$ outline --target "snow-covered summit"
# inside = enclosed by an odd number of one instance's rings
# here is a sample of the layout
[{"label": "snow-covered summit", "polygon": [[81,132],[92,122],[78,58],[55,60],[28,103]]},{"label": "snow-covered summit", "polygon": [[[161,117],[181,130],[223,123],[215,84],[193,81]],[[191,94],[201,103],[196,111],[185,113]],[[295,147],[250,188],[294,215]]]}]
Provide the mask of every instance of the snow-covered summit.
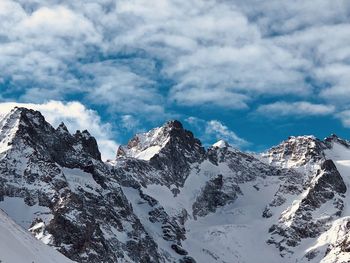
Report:
[{"label": "snow-covered summit", "polygon": [[328,148],[332,148],[333,145],[337,143],[342,145],[348,148],[350,148],[350,142],[347,140],[343,139],[339,137],[335,134],[331,134],[331,135],[325,138],[324,141]]},{"label": "snow-covered summit", "polygon": [[169,141],[171,136],[175,136],[176,132],[173,131],[184,131],[182,124],[176,120],[166,122],[163,126],[155,128],[149,131],[150,132],[136,134],[125,146],[121,145],[118,149],[117,154],[117,158],[124,157],[130,157],[143,160],[149,160],[161,151],[162,147],[163,149]]},{"label": "snow-covered summit", "polygon": [[131,157],[143,160],[150,160],[155,154],[159,153],[160,149],[165,146],[169,139],[168,134],[164,134],[165,130],[162,126],[161,128],[156,128],[146,133],[137,134],[134,138],[130,140],[126,146],[121,145],[118,149],[117,154],[117,158],[122,157]]},{"label": "snow-covered summit", "polygon": [[220,148],[224,148],[229,147],[229,144],[224,140],[220,140],[218,141],[211,146],[213,147]]},{"label": "snow-covered summit", "polygon": [[[118,150],[115,165],[117,167],[126,162],[129,168],[134,167],[138,168],[142,166],[147,170],[154,169],[153,174],[148,176],[142,171],[135,173],[133,177],[143,182],[161,182],[168,185],[180,186],[184,183],[191,170],[191,166],[199,163],[205,158],[206,152],[199,139],[195,138],[193,133],[183,128],[183,126],[177,119],[166,123],[162,126],[145,133],[138,134],[133,138],[129,142],[126,146],[120,146]],[[139,160],[143,162],[148,160],[147,164],[141,164],[137,162]]]},{"label": "snow-covered summit", "polygon": [[278,165],[282,165],[286,168],[297,167],[303,166],[311,160],[314,160],[323,158],[323,150],[326,148],[323,142],[314,136],[292,136],[278,145],[270,149],[265,153],[262,154],[263,157],[267,159],[269,163]]},{"label": "snow-covered summit", "polygon": [[22,108],[17,108],[1,116],[0,124],[0,206],[16,223],[29,230],[35,237],[58,250],[71,259],[81,263],[92,262],[158,263],[239,262],[254,263],[258,262],[281,263],[350,262],[349,246],[350,186],[348,175],[350,171],[350,150],[348,141],[333,135],[323,140],[310,136],[291,137],[260,156],[243,152],[230,146],[222,140],[205,150],[200,141],[178,121],[171,121],[148,132],[136,135],[127,145],[121,146],[114,163],[102,163],[95,138],[87,131],[81,131],[71,134],[63,123],[56,129],[46,122],[40,113]]}]

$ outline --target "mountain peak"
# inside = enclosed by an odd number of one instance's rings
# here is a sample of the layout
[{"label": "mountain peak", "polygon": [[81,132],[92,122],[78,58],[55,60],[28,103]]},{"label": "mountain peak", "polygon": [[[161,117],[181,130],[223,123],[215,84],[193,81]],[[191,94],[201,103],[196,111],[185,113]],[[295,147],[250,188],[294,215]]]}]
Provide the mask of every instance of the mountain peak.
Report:
[{"label": "mountain peak", "polygon": [[331,135],[325,138],[324,141],[329,147],[332,143],[337,143],[341,144],[346,147],[349,148],[350,146],[350,142],[337,136],[336,134],[331,134]]},{"label": "mountain peak", "polygon": [[318,139],[314,136],[306,135],[308,136],[291,136],[286,140],[282,142],[278,145],[273,147],[261,156],[268,159],[270,163],[282,165],[283,163],[285,167],[298,167],[312,161],[318,160],[324,158],[323,149],[326,147],[323,142]]},{"label": "mountain peak", "polygon": [[218,141],[212,145],[212,147],[221,148],[226,148],[230,146],[229,143],[224,140],[220,140]]},{"label": "mountain peak", "polygon": [[78,147],[78,149],[81,147],[83,150],[95,159],[97,160],[101,160],[101,154],[98,148],[98,145],[96,139],[86,130],[82,130],[84,131],[77,130],[75,134],[73,136],[75,139],[75,147],[79,146]]},{"label": "mountain peak", "polygon": [[66,126],[62,121],[57,128],[56,131],[59,132],[63,134],[67,134],[67,133],[69,134],[68,128]]},{"label": "mountain peak", "polygon": [[166,127],[178,129],[183,129],[183,126],[181,122],[177,120],[171,120],[167,122],[166,121],[165,125],[162,126],[165,127]]},{"label": "mountain peak", "polygon": [[21,117],[26,117],[32,119],[36,119],[45,120],[44,116],[39,111],[23,107],[19,107],[15,106],[13,110],[15,112],[19,112]]},{"label": "mountain peak", "polygon": [[[46,122],[44,116],[38,111],[33,110],[22,107],[14,107],[11,111],[4,116],[1,121],[1,128],[4,132],[2,133],[11,134],[11,145],[13,142],[13,140],[20,138],[29,143],[29,142],[42,141],[39,130],[44,131],[50,133],[55,131],[52,126]],[[2,140],[7,138],[0,138]]]},{"label": "mountain peak", "polygon": [[116,158],[131,158],[148,161],[151,166],[163,172],[163,175],[160,179],[167,185],[173,184],[177,186],[182,186],[189,173],[192,163],[199,163],[205,157],[206,152],[201,143],[200,140],[194,137],[193,133],[183,128],[182,124],[178,121],[169,121],[162,126],[151,130],[145,133],[140,133],[136,135],[129,141],[127,145],[121,145],[118,149]]},{"label": "mountain peak", "polygon": [[169,139],[169,134],[168,129],[173,126],[168,125],[164,125],[164,126],[153,129],[145,133],[138,133],[129,141],[127,145],[122,145],[118,147],[117,153],[117,157],[132,157],[138,159],[146,160],[150,160],[153,156],[159,152],[161,148],[165,146]]},{"label": "mountain peak", "polygon": [[144,160],[149,160],[159,152],[169,141],[171,137],[182,136],[179,134],[188,133],[192,133],[183,129],[183,126],[181,122],[177,120],[173,120],[166,122],[163,126],[155,128],[147,132],[143,133],[136,134],[125,146],[121,145],[117,151],[117,157],[131,157]]},{"label": "mountain peak", "polygon": [[15,107],[0,120],[0,126],[3,136],[0,136],[0,152],[5,152],[11,148],[15,151],[20,152],[24,148],[29,149],[39,155],[45,160],[51,159],[61,164],[71,163],[70,165],[76,164],[82,160],[81,156],[91,157],[97,160],[101,160],[101,155],[98,149],[97,143],[94,137],[92,137],[88,131],[78,132],[72,136],[63,122],[55,129],[48,123],[40,112],[22,107]]}]

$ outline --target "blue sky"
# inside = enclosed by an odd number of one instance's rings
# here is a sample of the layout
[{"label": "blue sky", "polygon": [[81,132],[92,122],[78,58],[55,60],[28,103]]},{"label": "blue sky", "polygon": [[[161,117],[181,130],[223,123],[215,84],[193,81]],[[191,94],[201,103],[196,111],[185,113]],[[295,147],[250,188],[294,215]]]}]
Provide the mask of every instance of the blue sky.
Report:
[{"label": "blue sky", "polygon": [[349,139],[350,117],[350,18],[350,2],[346,0],[280,1],[244,0],[102,0],[98,1],[38,0],[1,0],[0,8],[0,109],[18,102],[39,110],[55,125],[61,120],[66,122],[70,130],[88,128],[97,138],[105,156],[112,157],[118,144],[126,142],[134,133],[147,130],[170,119],[179,119],[208,145],[223,137],[233,145],[246,150],[261,151],[292,135],[313,134],[321,138],[333,133]]}]

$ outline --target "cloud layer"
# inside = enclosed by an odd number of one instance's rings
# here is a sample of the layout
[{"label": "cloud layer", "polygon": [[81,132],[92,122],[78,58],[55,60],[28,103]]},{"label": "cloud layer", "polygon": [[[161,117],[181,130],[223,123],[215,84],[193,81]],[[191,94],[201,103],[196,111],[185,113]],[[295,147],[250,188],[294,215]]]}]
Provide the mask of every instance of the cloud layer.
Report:
[{"label": "cloud layer", "polygon": [[304,117],[334,115],[337,119],[349,110],[350,95],[349,91],[350,75],[350,2],[346,0],[285,1],[235,0],[153,0],[151,5],[147,0],[101,0],[97,1],[39,0],[1,0],[0,8],[0,100],[42,104],[49,100],[72,101],[78,100],[86,106],[106,110],[113,121],[118,119],[124,128],[132,130],[146,122],[159,122],[177,116],[184,118],[192,115],[195,109],[207,108],[229,112],[235,111],[250,112],[257,111],[260,115],[282,117],[293,115]]},{"label": "cloud layer", "polygon": [[165,112],[169,101],[185,106],[209,104],[234,109],[246,108],[260,96],[276,97],[287,94],[297,97],[304,97],[312,94],[321,100],[332,101],[336,100],[349,101],[350,97],[346,91],[349,80],[349,23],[350,3],[345,0],[319,0],[311,3],[300,0],[286,3],[279,1],[266,2],[254,0],[245,1],[155,0],[151,5],[145,0],[62,1],[18,0],[2,0],[0,6],[0,17],[3,22],[0,28],[0,46],[2,94],[6,97],[12,97],[15,89],[21,99],[40,101],[49,98],[66,99],[72,94],[76,94],[97,104],[104,104],[114,111],[129,113],[139,111],[161,115]]},{"label": "cloud layer", "polygon": [[262,105],[258,107],[257,112],[259,114],[269,118],[288,117],[298,117],[319,116],[331,115],[335,111],[335,107],[331,105],[315,104],[310,103],[302,101],[298,102],[292,102],[292,103],[281,101],[283,102],[278,102],[270,104]]}]

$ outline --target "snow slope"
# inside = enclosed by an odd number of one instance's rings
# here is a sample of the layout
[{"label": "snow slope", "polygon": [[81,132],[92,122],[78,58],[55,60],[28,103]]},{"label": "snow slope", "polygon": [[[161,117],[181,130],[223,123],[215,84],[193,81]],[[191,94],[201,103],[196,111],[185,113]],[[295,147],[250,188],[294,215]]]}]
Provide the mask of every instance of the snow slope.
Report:
[{"label": "snow slope", "polygon": [[350,186],[350,149],[345,147],[345,146],[338,143],[334,143],[332,147],[332,149],[327,150],[326,153],[327,158],[333,160],[345,183],[348,189],[346,198],[347,204],[345,207],[344,214],[350,216],[350,190],[349,192]]},{"label": "snow slope", "polygon": [[[338,142],[330,146],[312,136],[290,138],[287,145],[282,145],[277,148],[267,162],[280,169],[281,176],[276,176],[271,166],[267,168],[238,151],[229,147],[222,140],[213,145],[213,150],[218,151],[218,164],[205,160],[198,166],[194,166],[180,191],[174,195],[172,186],[168,186],[157,184],[151,184],[141,188],[143,193],[158,201],[158,205],[164,209],[168,215],[175,218],[183,212],[187,210],[187,217],[183,226],[186,230],[186,238],[180,243],[186,252],[198,262],[247,263],[281,263],[308,262],[341,263],[350,262],[350,253],[345,253],[340,244],[344,243],[348,237],[349,227],[350,195],[348,190],[344,199],[346,207],[343,211],[342,218],[337,218],[337,210],[334,202],[344,197],[336,192],[334,188],[324,188],[334,193],[334,199],[321,201],[313,207],[304,206],[314,197],[322,197],[322,187],[337,186],[333,181],[318,183],[321,178],[326,178],[322,165],[327,159],[333,159],[348,189],[350,189],[350,149]],[[195,217],[193,205],[203,189],[210,180],[221,174],[225,183],[222,190],[230,193],[229,189],[235,185],[228,182],[238,182],[240,193],[235,201],[229,202],[206,215]],[[146,204],[138,198],[134,199],[138,191],[133,192],[127,188],[123,188],[137,213],[149,232],[163,248],[170,246],[162,239],[162,225],[147,223],[150,210],[146,209]],[[318,228],[314,235],[306,237],[294,235],[293,228],[302,230],[309,226],[298,220],[300,216],[310,218]],[[286,226],[287,236],[275,234],[273,239],[276,243],[269,242],[270,228],[277,223]],[[287,241],[295,241],[295,245],[279,248],[274,246]],[[268,217],[263,215],[268,204],[271,204],[272,213]],[[254,177],[249,177],[254,171],[263,173]],[[270,169],[268,173],[264,176],[263,169]],[[241,176],[247,168],[248,174]],[[336,175],[330,174],[331,178]]]},{"label": "snow slope", "polygon": [[143,160],[150,160],[154,155],[158,154],[163,147],[168,143],[169,139],[169,135],[167,132],[167,127],[157,127],[146,133],[140,133],[136,135],[133,139],[129,141],[128,145],[124,146],[120,146],[117,153],[117,156],[124,156],[131,157]]},{"label": "snow slope", "polygon": [[[119,148],[116,160],[107,164],[102,162],[96,141],[86,130],[72,135],[62,124],[56,130],[45,122],[40,113],[21,109],[0,118],[0,208],[8,214],[0,212],[0,262],[70,262],[53,250],[52,245],[73,260],[84,263],[114,262],[143,263],[173,262],[180,263],[320,263],[350,263],[350,143],[333,136],[323,140],[310,136],[292,137],[260,156],[242,152],[221,140],[208,149],[177,121],[170,121],[163,126],[135,136],[128,144]],[[45,246],[34,239],[33,235],[44,243],[52,246]],[[32,235],[24,230],[29,229]]]},{"label": "snow slope", "polygon": [[[215,214],[210,214],[205,217],[201,217],[196,220],[189,220],[186,224],[186,228],[189,229],[184,245],[198,262],[220,262],[229,263],[233,262],[240,263],[251,263],[255,262],[266,263],[277,263],[282,262],[277,251],[266,243],[266,238],[272,219],[264,220],[261,216],[267,202],[272,199],[274,193],[277,189],[278,185],[275,184],[273,178],[267,178],[265,179],[258,179],[258,181],[250,182],[241,185],[242,195],[233,203],[218,209]],[[257,184],[262,185],[258,190],[253,187]]]},{"label": "snow slope", "polygon": [[18,225],[11,219],[0,209],[0,238],[1,242],[0,249],[0,262],[5,263],[22,263],[29,262],[42,263],[71,263],[73,262],[52,248],[35,239],[31,234],[23,229]]},{"label": "snow slope", "polygon": [[28,230],[35,218],[40,218],[46,222],[51,221],[51,216],[49,208],[40,206],[36,204],[32,206],[27,205],[22,198],[16,197],[4,197],[4,200],[0,202],[0,209],[6,212],[9,217],[13,220],[20,226],[25,229]]}]

